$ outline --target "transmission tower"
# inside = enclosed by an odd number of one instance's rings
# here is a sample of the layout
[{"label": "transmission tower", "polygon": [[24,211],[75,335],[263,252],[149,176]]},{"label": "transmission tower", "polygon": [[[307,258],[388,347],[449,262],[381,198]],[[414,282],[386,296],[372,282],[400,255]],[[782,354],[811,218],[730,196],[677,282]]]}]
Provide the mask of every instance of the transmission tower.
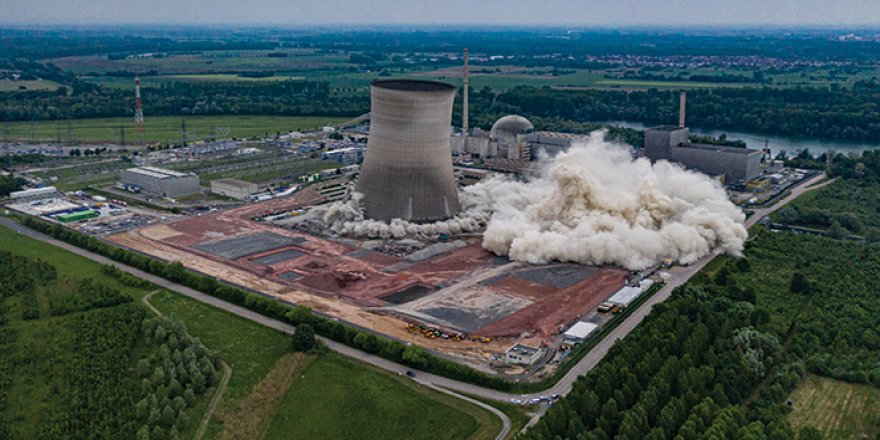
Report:
[{"label": "transmission tower", "polygon": [[141,99],[140,88],[140,81],[139,77],[135,77],[135,107],[134,109],[135,113],[134,117],[135,131],[142,136],[144,133],[144,118]]}]

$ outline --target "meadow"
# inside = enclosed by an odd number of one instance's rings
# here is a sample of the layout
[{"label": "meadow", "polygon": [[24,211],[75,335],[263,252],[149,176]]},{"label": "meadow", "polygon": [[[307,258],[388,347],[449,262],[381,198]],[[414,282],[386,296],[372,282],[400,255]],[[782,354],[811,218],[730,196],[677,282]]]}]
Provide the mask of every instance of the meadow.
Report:
[{"label": "meadow", "polygon": [[790,396],[793,403],[788,419],[796,432],[805,427],[816,428],[826,440],[838,440],[864,438],[870,438],[880,431],[880,388],[850,383],[809,374]]},{"label": "meadow", "polygon": [[[165,143],[179,142],[181,138],[182,117],[164,116],[155,117],[147,115],[145,119],[145,127],[143,136],[135,132],[132,118],[110,118],[74,119],[69,121],[69,130],[67,120],[47,121],[35,121],[33,125],[33,137],[42,142],[52,142],[58,140],[64,143],[86,142],[91,143],[111,142],[118,143],[122,141],[123,130],[126,143],[156,142]],[[241,138],[260,136],[272,136],[278,132],[285,133],[290,131],[311,130],[344,122],[345,118],[333,117],[266,116],[186,116],[186,131],[192,133],[195,140],[214,136],[217,129],[221,127],[228,127],[230,137]],[[10,139],[25,140],[32,140],[32,126],[30,122],[8,122],[8,134]]]}]

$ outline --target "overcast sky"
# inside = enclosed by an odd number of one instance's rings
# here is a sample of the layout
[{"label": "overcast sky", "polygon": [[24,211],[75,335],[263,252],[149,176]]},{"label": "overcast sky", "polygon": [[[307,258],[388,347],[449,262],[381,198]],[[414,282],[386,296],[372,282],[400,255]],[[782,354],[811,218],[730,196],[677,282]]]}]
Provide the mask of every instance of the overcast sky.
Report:
[{"label": "overcast sky", "polygon": [[859,25],[880,26],[880,0],[307,0],[5,0],[0,0],[0,24],[113,24],[126,23],[169,24],[244,24],[267,25],[378,24],[555,25],[616,26],[663,25],[721,26],[776,25]]}]

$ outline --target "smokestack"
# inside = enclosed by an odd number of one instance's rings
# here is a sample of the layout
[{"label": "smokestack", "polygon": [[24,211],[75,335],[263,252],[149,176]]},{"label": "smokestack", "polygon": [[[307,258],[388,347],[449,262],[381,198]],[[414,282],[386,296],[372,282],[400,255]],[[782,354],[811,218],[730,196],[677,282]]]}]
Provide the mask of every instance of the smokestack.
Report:
[{"label": "smokestack", "polygon": [[382,80],[371,83],[371,122],[367,149],[356,188],[363,196],[362,202],[367,218],[388,221],[398,218],[414,222],[426,222],[449,218],[461,210],[452,166],[449,131],[452,109],[457,88],[452,85],[438,82],[407,80]]},{"label": "smokestack", "polygon": [[684,129],[686,120],[686,92],[682,91],[680,95],[680,104],[679,127]]},{"label": "smokestack", "polygon": [[463,96],[462,119],[462,132],[467,134],[469,130],[469,120],[468,107],[469,103],[468,96],[469,92],[468,77],[468,48],[464,48],[464,57],[463,80]]}]

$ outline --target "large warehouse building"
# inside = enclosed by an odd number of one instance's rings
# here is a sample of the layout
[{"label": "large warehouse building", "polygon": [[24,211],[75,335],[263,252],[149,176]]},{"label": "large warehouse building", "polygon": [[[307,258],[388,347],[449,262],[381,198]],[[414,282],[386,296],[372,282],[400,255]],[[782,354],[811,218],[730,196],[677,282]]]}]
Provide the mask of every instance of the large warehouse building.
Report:
[{"label": "large warehouse building", "polygon": [[727,183],[744,183],[756,178],[761,174],[760,166],[761,150],[717,145],[690,143],[689,138],[689,131],[687,127],[669,126],[661,126],[645,130],[644,153],[651,161],[666,160],[679,163],[690,169],[694,169],[713,176],[723,175]]},{"label": "large warehouse building", "polygon": [[411,80],[379,80],[371,83],[371,122],[368,146],[357,185],[357,191],[363,194],[363,204],[367,218],[389,221],[396,218],[412,221],[433,221],[451,217],[461,211],[452,165],[449,132],[455,87],[446,83]]},{"label": "large warehouse building", "polygon": [[254,183],[233,179],[216,179],[211,181],[211,192],[217,194],[236,199],[242,200],[258,192],[260,187]]},{"label": "large warehouse building", "polygon": [[200,192],[199,177],[193,173],[185,173],[154,167],[137,167],[121,171],[121,183],[128,189],[152,195],[169,198],[176,198]]}]

